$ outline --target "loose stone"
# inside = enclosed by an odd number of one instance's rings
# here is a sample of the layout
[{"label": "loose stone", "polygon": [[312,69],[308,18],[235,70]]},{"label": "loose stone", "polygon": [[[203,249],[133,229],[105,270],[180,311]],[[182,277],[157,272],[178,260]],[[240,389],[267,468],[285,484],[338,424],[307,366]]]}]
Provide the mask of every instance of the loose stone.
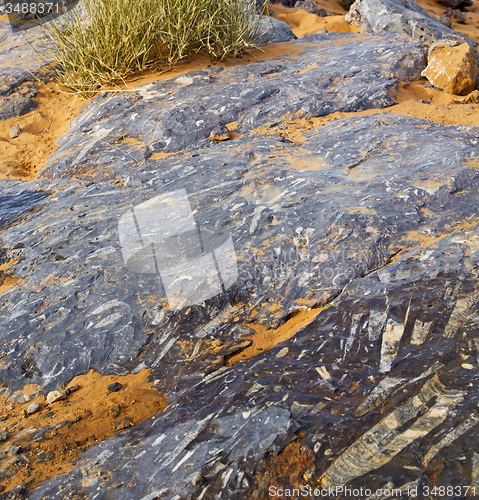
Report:
[{"label": "loose stone", "polygon": [[112,418],[115,418],[119,416],[121,411],[120,405],[116,404],[118,405],[114,405],[109,409],[109,413]]},{"label": "loose stone", "polygon": [[473,91],[476,85],[478,76],[478,64],[475,52],[470,45],[465,43],[458,46],[451,47],[446,44],[441,43],[432,47],[429,53],[428,61],[428,65],[425,70],[421,73],[424,76],[436,87],[456,95],[466,95]]},{"label": "loose stone", "polygon": [[108,391],[112,392],[116,392],[120,390],[122,386],[119,382],[114,382],[108,386]]},{"label": "loose stone", "polygon": [[213,129],[209,136],[209,140],[220,142],[228,140],[231,138],[231,133],[227,127],[223,125],[219,125]]},{"label": "loose stone", "polygon": [[50,404],[51,404],[58,401],[63,400],[66,398],[66,395],[63,393],[59,391],[52,391],[48,393],[47,398],[47,403]]},{"label": "loose stone", "polygon": [[19,124],[15,124],[11,129],[9,133],[9,138],[12,139],[16,138],[20,136],[22,132],[21,128]]},{"label": "loose stone", "polygon": [[31,415],[39,411],[40,407],[40,406],[38,403],[34,402],[30,404],[27,409],[27,414]]}]

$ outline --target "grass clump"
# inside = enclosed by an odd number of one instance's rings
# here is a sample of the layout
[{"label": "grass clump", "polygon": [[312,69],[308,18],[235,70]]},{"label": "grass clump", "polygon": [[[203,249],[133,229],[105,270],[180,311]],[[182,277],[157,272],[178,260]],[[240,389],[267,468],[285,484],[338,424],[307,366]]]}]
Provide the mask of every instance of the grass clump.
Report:
[{"label": "grass clump", "polygon": [[57,80],[72,92],[88,97],[103,86],[108,86],[132,73],[155,67],[171,68],[174,64],[187,55],[204,50],[220,60],[229,55],[237,55],[257,48],[260,35],[260,17],[256,15],[254,0],[82,0],[81,8],[70,10],[59,19],[43,26],[48,54],[53,61]]}]

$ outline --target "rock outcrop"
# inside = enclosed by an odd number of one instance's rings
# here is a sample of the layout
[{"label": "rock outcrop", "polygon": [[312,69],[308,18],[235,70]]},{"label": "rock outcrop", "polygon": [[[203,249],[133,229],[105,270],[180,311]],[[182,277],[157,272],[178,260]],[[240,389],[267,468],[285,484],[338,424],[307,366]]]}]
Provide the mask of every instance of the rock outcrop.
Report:
[{"label": "rock outcrop", "polygon": [[[153,386],[167,396],[168,408],[134,426],[117,402],[104,411],[119,433],[93,445],[77,458],[71,469],[27,491],[22,485],[0,497],[126,499],[265,499],[286,488],[333,488],[332,498],[345,498],[343,487],[371,492],[363,496],[372,499],[379,489],[427,497],[435,486],[455,485],[454,496],[467,496],[479,476],[477,417],[479,220],[476,213],[479,187],[478,127],[447,126],[405,116],[380,114],[380,109],[394,105],[400,81],[419,80],[427,59],[423,45],[397,33],[353,34],[320,34],[289,42],[286,55],[235,67],[214,66],[138,87],[134,93],[106,92],[94,98],[74,121],[35,181],[0,180],[0,264],[13,263],[7,271],[19,281],[0,296],[1,380],[10,394],[28,384],[66,395],[65,387],[75,375],[94,370],[120,376],[150,368]],[[134,239],[134,235],[148,235],[135,208],[163,195],[185,192],[194,223],[232,236],[237,274],[232,285],[205,299],[176,310],[168,306],[168,282],[155,273],[136,273],[126,267],[119,221],[126,212],[134,223],[125,233],[146,262],[157,251]],[[346,117],[304,132],[300,141],[290,141],[285,131],[289,124],[332,113],[377,109],[373,115]],[[234,132],[226,141],[210,140],[211,132],[225,127]],[[0,480],[16,472],[15,463],[3,461]],[[183,223],[172,208],[169,231]],[[226,275],[219,253],[215,256],[219,275]],[[29,80],[21,73],[12,93]],[[152,211],[149,223],[154,224],[160,215]]]},{"label": "rock outcrop", "polygon": [[389,31],[403,33],[423,43],[426,47],[430,47],[435,43],[441,41],[452,41],[460,43],[466,42],[475,48],[477,44],[473,40],[452,30],[444,25],[438,20],[429,16],[425,10],[412,0],[356,0],[352,5],[346,17],[347,22],[360,26],[362,31],[368,33]]}]

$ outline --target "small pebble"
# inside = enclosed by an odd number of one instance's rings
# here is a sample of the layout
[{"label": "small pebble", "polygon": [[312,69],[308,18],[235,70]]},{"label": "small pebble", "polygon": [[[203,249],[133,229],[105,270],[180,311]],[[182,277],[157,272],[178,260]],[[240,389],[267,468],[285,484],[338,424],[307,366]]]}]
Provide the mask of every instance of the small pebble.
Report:
[{"label": "small pebble", "polygon": [[27,409],[27,414],[33,414],[39,411],[40,407],[40,406],[38,403],[34,402],[30,404]]},{"label": "small pebble", "polygon": [[12,454],[17,455],[23,451],[23,450],[22,446],[12,446],[11,449]]},{"label": "small pebble", "polygon": [[50,404],[51,404],[58,401],[63,400],[66,398],[66,395],[63,393],[59,391],[52,391],[48,393],[47,398],[47,403]]},{"label": "small pebble", "polygon": [[122,430],[127,428],[133,425],[130,418],[127,416],[123,418],[125,419],[121,419],[116,422],[115,421],[114,428],[117,430]]},{"label": "small pebble", "polygon": [[108,386],[108,391],[112,392],[116,392],[120,390],[122,386],[120,383],[116,382],[114,382]]},{"label": "small pebble", "polygon": [[67,396],[74,392],[75,392],[80,389],[80,387],[79,385],[75,385],[75,386],[70,387],[66,389],[65,393]]},{"label": "small pebble", "polygon": [[454,9],[456,10],[453,10],[452,17],[453,20],[460,24],[465,24],[467,19],[467,17],[465,13],[458,9]]},{"label": "small pebble", "polygon": [[231,137],[231,133],[227,127],[223,125],[219,125],[213,129],[209,136],[209,140],[219,142],[229,140]]},{"label": "small pebble", "polygon": [[442,24],[448,28],[451,28],[452,24],[452,22],[450,18],[446,16],[442,16],[438,17],[438,19]]},{"label": "small pebble", "polygon": [[121,411],[120,405],[118,404],[111,406],[109,410],[109,413],[112,418],[115,418],[119,416]]},{"label": "small pebble", "polygon": [[7,440],[8,436],[7,431],[5,430],[1,431],[0,432],[0,442],[5,442]]},{"label": "small pebble", "polygon": [[22,132],[21,128],[19,124],[15,124],[11,129],[9,133],[9,138],[13,139],[18,137],[20,136]]}]

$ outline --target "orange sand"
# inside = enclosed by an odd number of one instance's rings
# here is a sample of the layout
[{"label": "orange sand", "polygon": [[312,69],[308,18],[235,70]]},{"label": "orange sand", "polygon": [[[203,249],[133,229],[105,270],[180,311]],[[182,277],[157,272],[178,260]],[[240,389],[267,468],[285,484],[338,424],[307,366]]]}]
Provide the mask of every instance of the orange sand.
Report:
[{"label": "orange sand", "polygon": [[[69,130],[72,118],[77,115],[80,107],[88,101],[62,92],[59,86],[53,83],[46,85],[41,85],[36,101],[38,105],[37,109],[20,117],[11,118],[5,121],[0,121],[0,178],[16,178],[27,180],[35,178],[39,170],[57,147],[56,143],[59,138]],[[17,138],[13,139],[9,138],[9,132],[16,123],[20,125],[23,133]]]},{"label": "orange sand", "polygon": [[[138,423],[166,408],[167,403],[165,397],[156,390],[146,380],[150,372],[146,370],[126,376],[101,375],[92,369],[86,374],[75,377],[66,387],[80,386],[79,390],[69,395],[67,399],[47,405],[44,395],[40,395],[37,386],[29,385],[9,398],[4,395],[0,395],[0,404],[2,408],[1,418],[8,417],[0,423],[0,430],[6,430],[8,434],[7,442],[1,444],[2,451],[9,457],[3,463],[1,473],[11,477],[0,483],[7,491],[20,484],[26,484],[30,488],[55,475],[66,473],[73,468],[75,458],[96,442]],[[40,403],[40,412],[25,416],[26,409],[33,402]],[[110,393],[107,388],[112,382],[119,382],[123,387],[117,392]],[[34,433],[47,426],[49,430],[43,436],[30,441]],[[119,415],[114,417],[110,415],[110,408],[119,405]],[[10,449],[15,446],[20,446],[25,450],[16,456]],[[28,402],[14,403],[21,394],[28,397]],[[25,463],[20,465],[13,462],[19,457],[24,457]]]},{"label": "orange sand", "polygon": [[253,344],[239,353],[229,357],[225,361],[225,365],[232,365],[239,361],[248,359],[270,349],[278,344],[287,340],[292,337],[302,328],[312,322],[315,317],[328,306],[300,311],[284,324],[273,330],[268,329],[265,325],[257,324],[253,323],[249,325],[244,325],[252,328],[256,332],[252,335],[244,337],[246,345],[253,341]]}]

